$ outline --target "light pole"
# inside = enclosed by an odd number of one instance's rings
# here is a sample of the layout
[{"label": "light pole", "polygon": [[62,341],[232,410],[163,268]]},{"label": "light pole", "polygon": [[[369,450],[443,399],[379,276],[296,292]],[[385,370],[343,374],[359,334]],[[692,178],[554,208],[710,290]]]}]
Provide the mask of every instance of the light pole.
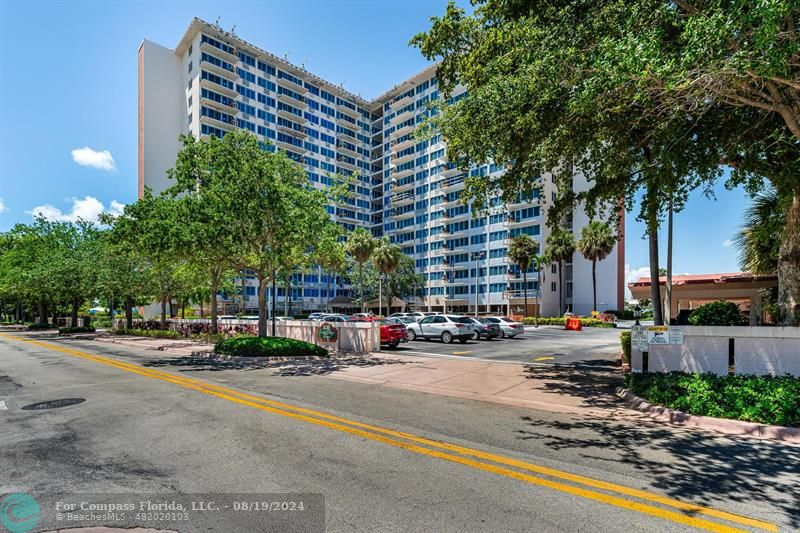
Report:
[{"label": "light pole", "polygon": [[479,266],[478,261],[484,259],[485,255],[485,251],[480,251],[476,252],[472,252],[471,257],[475,262],[475,301],[474,316],[477,317],[478,315],[479,279]]},{"label": "light pole", "polygon": [[635,324],[636,326],[640,326],[641,309],[640,305],[637,304],[634,309]]}]

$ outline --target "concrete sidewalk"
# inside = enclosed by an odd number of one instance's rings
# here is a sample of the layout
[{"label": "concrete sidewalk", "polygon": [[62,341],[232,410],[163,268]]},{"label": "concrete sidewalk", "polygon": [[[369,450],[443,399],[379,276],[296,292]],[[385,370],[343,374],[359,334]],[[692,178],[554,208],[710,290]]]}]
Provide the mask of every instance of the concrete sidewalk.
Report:
[{"label": "concrete sidewalk", "polygon": [[155,350],[176,355],[186,356],[197,355],[209,355],[213,350],[213,345],[189,340],[175,339],[164,339],[123,335],[101,335],[94,336],[92,340],[99,342],[108,343],[149,350]]},{"label": "concrete sidewalk", "polygon": [[597,416],[609,416],[609,408],[620,408],[624,405],[615,395],[615,388],[623,382],[618,369],[584,371],[570,367],[501,363],[445,358],[410,356],[399,356],[382,353],[372,355],[377,358],[391,360],[397,364],[358,367],[351,366],[329,374],[329,378],[379,385],[459,398],[485,401],[519,407],[526,407],[550,411]]}]

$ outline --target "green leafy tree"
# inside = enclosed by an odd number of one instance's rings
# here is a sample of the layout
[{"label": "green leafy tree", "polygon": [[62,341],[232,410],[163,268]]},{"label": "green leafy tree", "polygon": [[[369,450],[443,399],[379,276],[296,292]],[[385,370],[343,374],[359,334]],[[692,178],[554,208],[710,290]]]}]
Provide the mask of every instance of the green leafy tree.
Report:
[{"label": "green leafy tree", "polygon": [[735,303],[722,300],[703,305],[692,311],[688,319],[691,325],[700,326],[742,326],[748,324],[748,319],[744,316]]},{"label": "green leafy tree", "polygon": [[597,310],[596,265],[598,261],[602,261],[612,252],[617,240],[611,227],[606,223],[594,220],[582,228],[581,232],[581,236],[576,245],[577,250],[588,260],[592,262],[593,307],[593,310]]},{"label": "green leafy tree", "polygon": [[313,258],[313,262],[321,268],[326,274],[327,283],[326,292],[326,311],[330,313],[331,289],[332,279],[336,276],[344,273],[346,264],[344,244],[339,240],[340,232],[338,226],[331,226],[328,232],[320,237]]},{"label": "green leafy tree", "polygon": [[563,266],[565,261],[571,261],[576,248],[574,238],[571,232],[561,228],[557,228],[550,233],[546,239],[546,248],[549,258],[558,264],[559,309],[559,313],[562,317],[564,313],[563,276]]},{"label": "green leafy tree", "polygon": [[538,301],[536,309],[535,326],[538,327],[538,320],[541,313],[541,306],[543,286],[544,279],[543,278],[543,269],[552,262],[552,261],[547,253],[534,256],[533,261],[537,271]]},{"label": "green leafy tree", "polygon": [[508,251],[509,259],[515,263],[519,268],[523,275],[524,297],[524,303],[525,313],[528,313],[528,300],[527,271],[534,262],[538,252],[538,245],[531,237],[526,234],[520,234],[512,239]]},{"label": "green leafy tree", "polygon": [[133,329],[133,309],[135,305],[141,305],[151,302],[153,297],[152,289],[150,285],[151,275],[149,271],[149,259],[143,255],[135,242],[131,242],[122,238],[113,223],[113,217],[105,219],[112,224],[107,231],[102,232],[97,243],[96,264],[98,279],[97,295],[108,295],[110,299],[119,298],[123,303],[125,319],[125,329]]},{"label": "green leafy tree", "polygon": [[[372,254],[372,261],[381,274],[379,278],[379,292],[378,301],[380,310],[382,302],[383,286],[384,279],[398,268],[403,253],[399,246],[389,242],[388,238],[385,237],[377,241]],[[388,298],[386,316],[390,306],[391,298]]]},{"label": "green leafy tree", "polygon": [[376,241],[368,231],[363,228],[356,228],[350,235],[346,243],[346,250],[350,257],[356,262],[358,270],[358,282],[360,289],[360,302],[361,312],[364,313],[364,266],[371,258],[376,245]]},{"label": "green leafy tree", "polygon": [[785,227],[785,210],[781,205],[781,201],[773,189],[767,189],[755,197],[745,211],[743,217],[743,223],[733,240],[739,254],[739,264],[741,269],[756,275],[774,275],[777,271],[778,267],[783,228]]},{"label": "green leafy tree", "polygon": [[424,276],[416,272],[415,265],[413,258],[401,252],[399,258],[397,267],[387,275],[386,284],[386,297],[390,302],[396,298],[406,300],[412,298],[420,298],[424,296],[425,280]]}]

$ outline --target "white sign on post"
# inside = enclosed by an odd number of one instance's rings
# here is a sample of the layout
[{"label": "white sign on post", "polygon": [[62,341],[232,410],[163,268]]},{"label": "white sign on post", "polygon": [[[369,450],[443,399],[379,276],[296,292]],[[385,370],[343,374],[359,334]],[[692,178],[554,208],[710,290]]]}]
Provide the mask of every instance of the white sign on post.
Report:
[{"label": "white sign on post", "polygon": [[683,330],[679,327],[669,327],[668,334],[669,340],[669,344],[682,345],[684,342]]},{"label": "white sign on post", "polygon": [[651,344],[664,345],[669,344],[668,329],[666,326],[650,326],[647,330],[647,335],[648,343]]},{"label": "white sign on post", "polygon": [[644,326],[631,326],[631,349],[637,351],[644,352],[648,351],[648,344],[647,331]]}]

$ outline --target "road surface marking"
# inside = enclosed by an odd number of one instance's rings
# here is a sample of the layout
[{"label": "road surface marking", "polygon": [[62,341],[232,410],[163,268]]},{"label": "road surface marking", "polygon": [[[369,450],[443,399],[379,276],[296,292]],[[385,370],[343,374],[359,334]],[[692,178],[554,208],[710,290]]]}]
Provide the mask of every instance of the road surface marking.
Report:
[{"label": "road surface marking", "polygon": [[155,370],[107,357],[82,352],[47,342],[32,340],[5,334],[0,334],[2,336],[110,366],[147,377],[171,383],[236,403],[358,436],[425,455],[431,456],[578,496],[709,531],[742,531],[732,527],[603,493],[596,492],[439,451],[383,436],[388,435],[416,443],[494,462],[600,489],[619,493],[672,507],[693,514],[702,514],[740,524],[774,532],[779,531],[775,524],[718,510],[684,502],[645,491],[573,474],[507,457],[444,442],[432,440],[406,433],[362,423],[333,415],[255,396],[202,381]]},{"label": "road surface marking", "polygon": [[473,352],[469,351],[457,351],[455,352],[451,352],[452,355],[465,355]]},{"label": "road surface marking", "polygon": [[556,359],[552,356],[541,356],[533,359],[533,361],[538,361],[552,360]]},{"label": "road surface marking", "polygon": [[8,409],[5,401],[4,400],[0,400],[0,410],[6,410]]}]

